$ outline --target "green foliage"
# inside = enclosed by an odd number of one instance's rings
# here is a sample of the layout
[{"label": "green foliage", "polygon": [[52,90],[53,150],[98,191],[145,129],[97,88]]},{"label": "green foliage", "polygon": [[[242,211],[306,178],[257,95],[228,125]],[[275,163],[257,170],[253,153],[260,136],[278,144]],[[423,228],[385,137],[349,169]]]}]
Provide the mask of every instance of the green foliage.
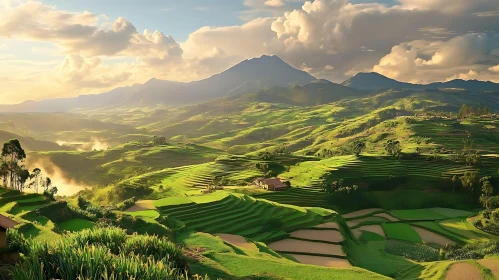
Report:
[{"label": "green foliage", "polygon": [[441,255],[443,259],[454,260],[477,259],[482,259],[484,256],[489,255],[499,254],[499,241],[495,240],[490,240],[483,242],[478,242],[467,244],[463,246],[455,245],[450,245],[442,249]]},{"label": "green foliage", "polygon": [[114,228],[86,230],[79,233],[69,234],[63,240],[53,243],[37,243],[30,240],[24,244],[18,241],[14,242],[22,244],[20,251],[27,256],[13,269],[13,278],[17,280],[76,279],[186,279],[184,272],[186,268],[186,263],[181,251],[172,242],[153,236],[137,236],[127,237],[122,230]]},{"label": "green foliage", "polygon": [[396,140],[388,140],[385,144],[384,146],[387,153],[395,157],[399,156],[402,150],[401,144],[400,141]]},{"label": "green foliage", "polygon": [[435,261],[439,260],[439,250],[423,244],[412,243],[394,240],[389,240],[386,242],[385,251],[388,253],[404,257],[405,258],[420,262],[428,262]]},{"label": "green foliage", "polygon": [[359,155],[365,150],[366,146],[366,145],[365,141],[358,139],[351,143],[351,149],[354,154],[358,156]]},{"label": "green foliage", "polygon": [[116,207],[118,210],[122,210],[122,211],[127,209],[135,205],[136,201],[136,198],[134,197],[130,197],[132,198],[127,199],[116,205]]}]

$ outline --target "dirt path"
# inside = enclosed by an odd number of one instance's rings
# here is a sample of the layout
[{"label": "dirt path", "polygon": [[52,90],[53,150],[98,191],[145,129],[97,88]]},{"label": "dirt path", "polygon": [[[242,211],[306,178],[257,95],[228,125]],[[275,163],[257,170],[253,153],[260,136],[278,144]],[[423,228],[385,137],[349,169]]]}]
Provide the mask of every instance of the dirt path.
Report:
[{"label": "dirt path", "polygon": [[496,279],[499,279],[499,259],[492,259],[488,258],[490,259],[483,259],[478,261],[479,264],[491,270]]},{"label": "dirt path", "polygon": [[304,255],[290,254],[299,262],[305,264],[315,265],[328,267],[341,268],[348,268],[353,266],[345,259],[336,258],[328,257],[312,256]]},{"label": "dirt path", "polygon": [[440,235],[428,230],[417,227],[411,226],[420,236],[424,242],[429,243],[435,243],[440,245],[443,246],[447,244],[454,244],[456,243],[452,240],[446,237]]},{"label": "dirt path", "polygon": [[291,232],[291,237],[303,238],[304,239],[315,240],[333,242],[340,242],[344,240],[343,237],[339,231],[333,230],[299,230],[292,233]]},{"label": "dirt path", "polygon": [[156,210],[157,208],[153,205],[153,201],[151,200],[142,200],[138,201],[131,207],[126,210],[126,212],[135,212],[147,210]]},{"label": "dirt path", "polygon": [[378,208],[368,208],[370,209],[365,209],[353,212],[343,215],[341,215],[345,218],[351,218],[355,217],[364,216],[377,211],[381,211],[384,209]]},{"label": "dirt path", "polygon": [[445,279],[448,280],[482,280],[484,279],[480,272],[480,270],[474,265],[469,263],[463,262],[451,265],[450,269],[447,272]]},{"label": "dirt path", "polygon": [[319,254],[341,256],[346,256],[342,249],[341,245],[330,244],[324,243],[315,242],[289,239],[285,239],[269,244],[268,247],[275,251],[289,252],[304,253],[314,253]]},{"label": "dirt path", "polygon": [[363,226],[353,230],[353,232],[355,236],[357,239],[361,236],[362,232],[363,231],[367,231],[371,232],[376,233],[382,236],[385,236],[385,233],[383,229],[380,225],[366,225],[368,226]]},{"label": "dirt path", "polygon": [[255,244],[245,241],[247,240],[243,237],[238,235],[226,234],[214,234],[219,237],[226,242],[236,246],[252,250],[257,250],[257,248]]},{"label": "dirt path", "polygon": [[394,217],[387,213],[378,213],[380,214],[376,214],[372,216],[378,217],[382,217],[387,219],[391,221],[401,221],[398,218]]},{"label": "dirt path", "polygon": [[326,223],[315,226],[315,228],[326,228],[335,229],[339,229],[339,227],[337,223],[333,222],[330,222]]}]

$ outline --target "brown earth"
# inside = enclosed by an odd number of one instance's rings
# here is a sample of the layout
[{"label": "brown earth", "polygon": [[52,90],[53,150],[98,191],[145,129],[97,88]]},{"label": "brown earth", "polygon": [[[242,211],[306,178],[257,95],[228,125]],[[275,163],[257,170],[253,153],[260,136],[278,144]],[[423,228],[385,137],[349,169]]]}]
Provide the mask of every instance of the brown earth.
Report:
[{"label": "brown earth", "polygon": [[304,255],[291,254],[291,256],[295,258],[298,262],[305,264],[315,265],[328,267],[341,268],[348,268],[353,266],[347,261],[349,260],[344,259],[329,257],[312,256]]},{"label": "brown earth", "polygon": [[216,234],[214,235],[219,237],[226,242],[236,246],[252,250],[257,250],[257,248],[255,244],[245,241],[247,240],[243,237],[238,235],[226,234]]},{"label": "brown earth", "polygon": [[357,239],[362,235],[362,231],[367,231],[371,232],[376,233],[382,236],[386,236],[384,231],[382,227],[379,225],[366,225],[368,226],[363,226],[353,230],[353,232],[355,236]]},{"label": "brown earth", "polygon": [[382,221],[387,221],[386,219],[379,217],[366,217],[364,218],[352,220],[347,222],[347,225],[350,227],[354,227],[358,225],[363,222],[371,221],[376,222],[374,221],[384,222]]},{"label": "brown earth", "polygon": [[339,229],[339,227],[337,223],[333,222],[330,222],[326,223],[315,226],[315,228],[326,228],[335,229]]},{"label": "brown earth", "polygon": [[126,212],[135,212],[147,210],[156,210],[157,208],[153,205],[153,201],[151,200],[142,200],[138,201],[131,207],[126,210]]},{"label": "brown earth", "polygon": [[482,280],[484,279],[479,269],[474,265],[469,263],[463,262],[459,263],[458,263],[451,265],[451,266],[447,273],[445,277],[446,280]]},{"label": "brown earth", "polygon": [[424,242],[429,243],[435,243],[440,245],[443,246],[447,244],[454,244],[456,243],[452,240],[446,237],[440,235],[431,231],[417,227],[411,226],[420,236]]},{"label": "brown earth", "polygon": [[311,253],[329,255],[342,256],[346,256],[342,249],[341,245],[331,244],[316,242],[298,240],[290,239],[285,239],[270,244],[267,246],[271,249],[275,251],[289,252],[304,253]]},{"label": "brown earth", "polygon": [[387,219],[391,221],[401,221],[398,218],[394,217],[387,213],[378,213],[380,214],[376,214],[372,216],[378,217],[382,217]]},{"label": "brown earth", "polygon": [[489,259],[483,259],[478,261],[479,264],[491,270],[496,279],[499,279],[499,259],[493,259],[487,258]]},{"label": "brown earth", "polygon": [[291,237],[303,238],[304,239],[315,240],[333,242],[340,242],[344,240],[343,237],[339,231],[333,230],[299,230],[291,233]]},{"label": "brown earth", "polygon": [[355,217],[364,216],[377,211],[381,211],[384,209],[378,208],[369,208],[371,209],[366,209],[360,210],[343,215],[341,215],[345,218],[351,218]]}]

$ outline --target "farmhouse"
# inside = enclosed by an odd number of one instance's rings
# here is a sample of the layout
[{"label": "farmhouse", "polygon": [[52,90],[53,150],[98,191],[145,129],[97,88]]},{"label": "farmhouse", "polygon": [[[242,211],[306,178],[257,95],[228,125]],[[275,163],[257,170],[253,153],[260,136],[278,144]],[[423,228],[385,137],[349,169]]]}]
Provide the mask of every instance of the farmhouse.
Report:
[{"label": "farmhouse", "polygon": [[5,216],[1,215],[0,216],[0,249],[3,248],[5,248],[7,244],[7,239],[6,232],[8,228],[12,228],[18,224],[18,223]]},{"label": "farmhouse", "polygon": [[261,187],[266,190],[276,191],[280,190],[284,190],[288,188],[288,186],[282,179],[278,178],[256,178],[254,182],[255,185]]}]

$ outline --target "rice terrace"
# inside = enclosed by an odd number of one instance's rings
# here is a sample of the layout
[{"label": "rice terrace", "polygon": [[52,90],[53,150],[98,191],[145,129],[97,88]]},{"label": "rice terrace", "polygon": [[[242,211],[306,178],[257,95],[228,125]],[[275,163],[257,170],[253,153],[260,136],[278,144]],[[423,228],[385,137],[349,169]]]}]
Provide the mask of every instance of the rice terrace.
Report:
[{"label": "rice terrace", "polygon": [[394,279],[475,280],[499,279],[499,35],[499,2],[495,0],[249,0],[124,1],[0,0],[0,280],[206,280],[213,279],[255,280]]}]

